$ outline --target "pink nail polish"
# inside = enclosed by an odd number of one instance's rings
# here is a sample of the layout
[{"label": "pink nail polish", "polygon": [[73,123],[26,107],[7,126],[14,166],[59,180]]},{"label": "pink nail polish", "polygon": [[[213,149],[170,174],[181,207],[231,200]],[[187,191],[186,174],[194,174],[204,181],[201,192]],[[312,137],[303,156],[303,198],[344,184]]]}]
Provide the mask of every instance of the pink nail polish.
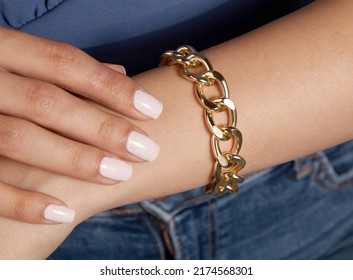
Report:
[{"label": "pink nail polish", "polygon": [[134,106],[138,111],[144,115],[154,119],[157,119],[160,115],[163,109],[163,104],[153,96],[142,90],[138,90],[135,92],[134,101]]},{"label": "pink nail polish", "polygon": [[130,178],[132,174],[132,165],[128,164],[123,161],[113,158],[109,157],[104,157],[101,162],[100,165],[100,174],[104,177],[114,180],[119,181],[128,181]]},{"label": "pink nail polish", "polygon": [[160,150],[160,146],[151,139],[145,135],[137,132],[136,131],[132,131],[129,135],[127,139],[127,150],[132,154],[140,158],[141,159],[149,161],[154,161],[158,155]]},{"label": "pink nail polish", "polygon": [[50,204],[45,208],[44,213],[44,217],[46,220],[61,223],[72,223],[75,217],[75,212],[74,210],[64,206],[52,204]]}]

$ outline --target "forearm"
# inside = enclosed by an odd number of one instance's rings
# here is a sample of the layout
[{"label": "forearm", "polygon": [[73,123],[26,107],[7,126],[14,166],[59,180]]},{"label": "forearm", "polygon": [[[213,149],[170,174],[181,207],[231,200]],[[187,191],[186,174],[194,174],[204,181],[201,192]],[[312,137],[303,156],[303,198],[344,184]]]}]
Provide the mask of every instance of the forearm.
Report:
[{"label": "forearm", "polygon": [[[353,63],[351,45],[353,45],[353,27],[346,24],[353,13],[351,1],[322,1],[242,37],[205,51],[215,69],[220,71],[227,79],[233,100],[238,110],[238,127],[243,133],[244,143],[240,154],[248,161],[244,173],[251,172],[296,158],[335,145],[353,138],[353,128],[351,124],[353,117],[353,81],[351,77],[353,73]],[[134,179],[118,190],[111,190],[116,194],[117,199],[134,194],[132,200],[170,194],[206,184],[210,179],[213,162],[210,146],[210,135],[203,118],[203,109],[198,103],[193,92],[193,83],[181,78],[176,67],[163,67],[136,77],[137,81],[160,98],[165,105],[164,115],[157,121],[142,125],[161,145],[161,153],[157,161],[151,164],[136,165]],[[143,197],[136,198],[136,192]],[[126,192],[123,196],[120,192]]]},{"label": "forearm", "polygon": [[[353,96],[351,92],[353,88],[353,62],[351,48],[353,41],[353,26],[349,25],[353,11],[353,4],[349,1],[320,1],[291,15],[232,41],[205,51],[214,67],[224,75],[229,85],[232,99],[236,105],[238,113],[238,127],[243,133],[244,143],[240,154],[248,161],[244,173],[251,172],[299,157],[353,138],[353,128],[350,123],[353,118]],[[210,134],[203,120],[203,110],[193,94],[193,84],[180,77],[175,67],[162,67],[135,77],[138,82],[164,103],[164,112],[158,120],[137,123],[161,146],[160,155],[154,163],[134,164],[134,174],[129,182],[110,187],[106,187],[84,183],[62,177],[58,179],[46,178],[40,185],[39,190],[58,197],[77,210],[77,222],[97,212],[116,206],[175,193],[206,184],[210,180],[213,162],[210,146]],[[66,225],[53,226],[25,225],[10,221],[1,221],[0,238],[12,247],[12,256],[29,258],[46,256],[62,239],[71,227]],[[31,236],[32,242],[21,241],[24,230],[28,231],[25,236]],[[44,242],[52,246],[41,250],[36,249]]]}]

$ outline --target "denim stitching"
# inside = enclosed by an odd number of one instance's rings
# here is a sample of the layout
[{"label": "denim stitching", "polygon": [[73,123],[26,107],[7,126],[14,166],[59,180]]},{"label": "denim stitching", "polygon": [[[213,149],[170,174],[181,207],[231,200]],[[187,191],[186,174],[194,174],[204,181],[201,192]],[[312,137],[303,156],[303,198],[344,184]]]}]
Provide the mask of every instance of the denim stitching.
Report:
[{"label": "denim stitching", "polygon": [[219,228],[218,213],[218,209],[217,200],[215,200],[214,206],[214,214],[215,232],[215,251],[215,258],[218,259],[219,257],[219,243],[220,235]]},{"label": "denim stitching", "polygon": [[[328,190],[334,190],[337,188],[326,186],[328,185],[324,182],[327,180],[331,179],[331,177],[321,162],[317,161],[316,164],[317,166],[315,175],[314,180],[318,183],[320,188]],[[324,176],[321,175],[324,174]]]},{"label": "denim stitching", "polygon": [[20,30],[25,26],[34,21],[40,18],[56,8],[64,2],[67,0],[63,0],[59,2],[54,6],[50,9],[49,9],[45,12],[42,14],[38,16],[28,20],[28,21],[24,23],[19,27],[13,29]]},{"label": "denim stitching", "polygon": [[329,168],[327,164],[329,164],[329,162],[325,164],[325,163],[322,158],[319,158],[320,170],[322,170],[324,174],[327,178],[328,179],[334,182],[336,178],[331,173],[328,169]]},{"label": "denim stitching", "polygon": [[[333,163],[331,159],[327,156],[324,151],[316,154],[316,159],[318,166],[317,173],[315,179],[317,180],[321,187],[331,190],[338,190],[349,187],[353,180],[353,169],[343,174],[337,174]],[[329,180],[332,182],[329,187],[325,180]],[[319,174],[321,170],[322,174]],[[322,177],[325,176],[325,178]]]},{"label": "denim stitching", "polygon": [[136,208],[132,209],[115,209],[108,211],[111,213],[117,215],[123,215],[136,214],[144,212],[144,210],[139,208]]},{"label": "denim stitching", "polygon": [[309,164],[305,167],[303,163],[303,158],[299,158],[299,159],[295,161],[296,166],[296,177],[299,181],[300,180],[311,174],[314,170],[312,162],[313,156],[314,155],[311,155],[306,157],[307,161],[309,161]]},{"label": "denim stitching", "polygon": [[339,185],[339,189],[350,188],[348,187],[353,187],[352,184],[353,186],[353,178],[349,179],[347,181],[343,182]]},{"label": "denim stitching", "polygon": [[[184,248],[181,241],[180,236],[176,227],[176,225],[174,221],[172,220],[168,223],[170,224],[169,228],[173,227],[173,231],[177,244],[176,244],[173,246],[175,250],[174,251],[176,254],[178,251],[175,249],[179,248],[179,257],[178,255],[179,259],[183,259],[185,255]],[[171,235],[170,235],[171,237],[173,236]],[[177,256],[177,254],[174,255]],[[173,238],[172,239],[173,241]]]},{"label": "denim stitching", "polygon": [[[207,194],[203,194],[196,197],[192,198],[188,200],[186,200],[177,204],[173,207],[171,212],[173,212],[177,211],[178,208],[183,208],[189,204],[191,204],[202,200],[203,199],[208,199],[205,201],[208,201],[210,196]],[[203,200],[202,204],[204,202]]]},{"label": "denim stitching", "polygon": [[142,221],[147,227],[150,231],[152,235],[156,242],[159,254],[160,254],[160,259],[166,259],[166,257],[164,253],[164,245],[156,232],[155,228],[153,227],[149,218],[147,215],[144,215],[139,218],[142,220]]},{"label": "denim stitching", "polygon": [[[318,156],[316,158],[318,162],[318,168],[317,173],[315,178],[316,180],[322,188],[333,191],[336,190],[341,189],[341,187],[342,183],[339,182],[338,177],[333,174],[329,170],[330,167],[328,166],[329,164],[332,166],[331,162],[327,159],[327,162],[325,163],[323,158]],[[328,180],[330,180],[331,184],[324,183]],[[320,176],[323,172],[324,177]]]},{"label": "denim stitching", "polygon": [[212,227],[211,216],[212,212],[211,205],[212,207],[212,202],[210,199],[207,203],[207,222],[208,228],[208,250],[210,258],[212,257]]}]

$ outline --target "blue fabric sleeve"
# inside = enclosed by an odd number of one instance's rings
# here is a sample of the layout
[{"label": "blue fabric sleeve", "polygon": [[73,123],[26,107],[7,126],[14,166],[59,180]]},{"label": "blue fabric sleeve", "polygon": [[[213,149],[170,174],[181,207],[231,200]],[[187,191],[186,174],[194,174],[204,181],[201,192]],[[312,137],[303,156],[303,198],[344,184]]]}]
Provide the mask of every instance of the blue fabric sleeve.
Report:
[{"label": "blue fabric sleeve", "polygon": [[29,0],[0,0],[0,26],[11,27],[15,29],[18,29],[31,22],[39,18],[47,13],[56,7],[65,0],[50,0],[44,1],[36,0],[27,1]]},{"label": "blue fabric sleeve", "polygon": [[46,0],[0,0],[0,26],[12,28],[47,38],[69,43],[82,49],[101,61],[120,64],[125,66],[130,76],[157,66],[160,54],[168,49],[173,49],[183,44],[193,45],[196,49],[201,50],[233,38],[296,9],[313,0],[285,0],[281,1],[271,0],[176,0],[172,1],[156,0]]},{"label": "blue fabric sleeve", "polygon": [[106,0],[102,1],[92,0],[53,0],[49,1],[37,0],[0,0],[0,9],[1,13],[0,22],[0,26],[6,26],[32,33],[48,38],[64,41],[82,48],[91,47],[129,39],[160,30],[181,22],[188,20],[213,9],[229,1],[227,0],[195,0],[191,1],[187,0],[170,1],[154,0]]}]

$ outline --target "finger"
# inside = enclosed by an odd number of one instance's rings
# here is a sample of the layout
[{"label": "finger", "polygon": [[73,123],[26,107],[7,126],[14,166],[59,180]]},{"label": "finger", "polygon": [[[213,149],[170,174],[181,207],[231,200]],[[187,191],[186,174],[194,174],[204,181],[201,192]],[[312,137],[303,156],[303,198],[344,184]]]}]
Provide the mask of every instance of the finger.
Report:
[{"label": "finger", "polygon": [[40,223],[44,224],[57,223],[69,223],[73,222],[75,215],[75,211],[66,206],[63,202],[55,198],[45,194],[17,188],[0,181],[0,216],[28,223]]},{"label": "finger", "polygon": [[52,84],[18,76],[10,73],[0,72],[0,113],[7,115],[14,116],[31,121],[42,126],[74,140],[95,146],[100,149],[107,151],[123,159],[136,161],[141,160],[153,161],[157,156],[159,152],[159,146],[152,140],[139,128],[123,118],[109,113],[93,106],[82,100],[72,95]]},{"label": "finger", "polygon": [[[39,191],[38,187],[46,183],[46,182],[50,182],[53,177],[56,181],[60,181],[59,177],[60,178],[68,178],[62,175],[52,173],[52,172],[35,167],[31,166],[0,156],[0,181],[9,185],[15,186],[19,188],[32,190]],[[84,182],[88,185],[90,183]],[[71,177],[70,180],[74,180]]]},{"label": "finger", "polygon": [[97,148],[68,139],[48,131],[41,127],[28,121],[8,116],[0,115],[0,155],[21,162],[47,170],[83,180],[93,182],[105,184],[112,184],[117,181],[126,181],[132,176],[132,166],[116,158],[110,154]]},{"label": "finger", "polygon": [[130,78],[124,75],[120,74],[94,59],[82,51],[72,46],[65,44],[44,39],[24,33],[3,28],[0,28],[0,67],[17,74],[28,77],[53,83],[69,91],[86,97],[93,100],[126,116],[137,119],[158,118],[163,108],[162,104],[138,85]]}]

